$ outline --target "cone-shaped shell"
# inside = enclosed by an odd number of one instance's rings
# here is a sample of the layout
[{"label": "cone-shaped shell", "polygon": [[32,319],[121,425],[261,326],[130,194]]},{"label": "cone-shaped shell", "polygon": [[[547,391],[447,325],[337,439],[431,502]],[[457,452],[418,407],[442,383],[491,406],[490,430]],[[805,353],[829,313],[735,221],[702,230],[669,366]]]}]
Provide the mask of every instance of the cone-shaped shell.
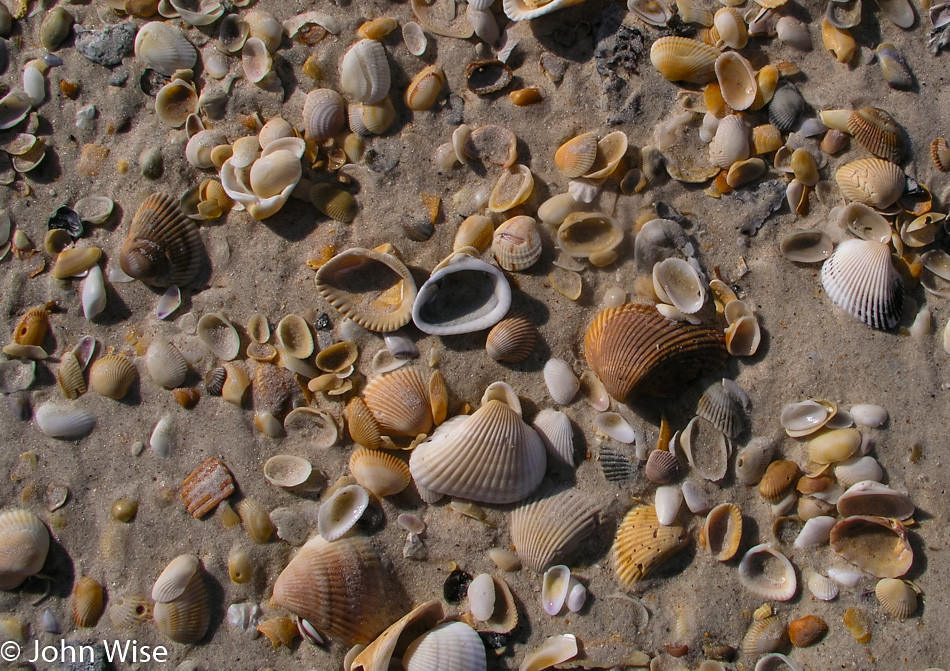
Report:
[{"label": "cone-shaped shell", "polygon": [[657,39],[651,48],[650,56],[652,64],[668,81],[682,81],[697,84],[707,84],[716,78],[715,65],[720,53],[716,48],[696,40],[675,36]]},{"label": "cone-shaped shell", "polygon": [[522,315],[513,315],[502,320],[489,331],[486,341],[486,351],[489,357],[497,361],[507,363],[517,363],[529,357],[534,350],[538,335],[537,329],[531,321]]},{"label": "cone-shaped shell", "polygon": [[841,192],[846,199],[868,205],[878,209],[886,209],[895,203],[904,191],[905,185],[905,176],[899,165],[879,158],[866,158],[854,161],[839,168],[835,178]]},{"label": "cone-shaped shell", "polygon": [[364,449],[354,451],[349,460],[349,468],[351,473],[358,483],[378,497],[389,496],[400,492],[408,486],[411,478],[408,467],[405,462],[390,454],[379,450]]},{"label": "cone-shaped shell", "polygon": [[890,249],[887,244],[869,240],[850,239],[840,244],[822,267],[821,278],[824,289],[829,298],[839,307],[873,328],[884,330],[893,328],[898,324],[902,310],[904,295],[903,280],[891,260]]},{"label": "cone-shaped shell", "polygon": [[27,578],[39,572],[45,563],[50,543],[49,531],[39,518],[30,511],[19,509],[11,509],[0,514],[0,590],[11,590],[17,587]]},{"label": "cone-shaped shell", "polygon": [[879,602],[889,614],[901,620],[911,616],[916,612],[918,605],[918,592],[909,582],[893,578],[883,578],[876,584],[875,594]]},{"label": "cone-shaped shell", "polygon": [[153,619],[161,632],[169,638],[179,643],[188,644],[195,643],[204,637],[210,623],[210,609],[208,603],[206,581],[199,567],[194,573],[182,592],[176,599],[165,602],[156,602],[153,611]]},{"label": "cone-shaped shell", "polygon": [[573,179],[581,176],[587,173],[593,164],[597,154],[597,137],[591,133],[586,133],[575,137],[565,143],[556,151],[554,159],[556,167],[567,177]]},{"label": "cone-shaped shell", "polygon": [[728,503],[724,503],[713,508],[708,514],[699,537],[700,544],[708,550],[717,561],[728,561],[736,554],[741,540],[743,524],[740,508]]},{"label": "cone-shaped shell", "polygon": [[643,505],[635,507],[628,512],[619,526],[611,552],[613,563],[619,579],[624,585],[630,587],[643,578],[655,567],[686,546],[688,542],[688,534],[684,528],[677,526],[660,526],[654,506]]},{"label": "cone-shaped shell", "polygon": [[401,659],[410,643],[423,633],[433,628],[445,616],[441,601],[433,600],[418,606],[389,627],[367,647],[354,658],[350,671],[388,671],[390,660],[395,657]]},{"label": "cone-shaped shell", "polygon": [[512,503],[524,499],[536,489],[544,475],[546,464],[546,453],[541,439],[535,431],[523,421],[519,413],[499,400],[489,400],[472,415],[451,425],[444,424],[427,440],[415,449],[410,460],[410,469],[415,482],[426,489],[450,496],[488,503]]},{"label": "cone-shaped shell", "polygon": [[78,627],[93,627],[98,621],[104,610],[104,590],[101,584],[89,576],[84,576],[75,583],[72,595],[73,602],[72,606],[74,621]]},{"label": "cone-shaped shell", "polygon": [[124,398],[130,387],[137,378],[137,371],[135,367],[127,357],[120,355],[109,355],[96,360],[90,368],[89,386],[92,390],[101,395],[118,400]]},{"label": "cone-shaped shell", "polygon": [[309,621],[318,631],[347,645],[368,644],[395,620],[391,578],[384,570],[379,556],[368,539],[361,537],[344,538],[331,543],[316,535],[305,544],[278,577],[274,585],[273,598],[274,603]]},{"label": "cone-shaped shell", "polygon": [[403,668],[407,671],[429,671],[436,668],[442,671],[485,671],[487,665],[485,647],[478,633],[463,622],[449,622],[438,626],[422,635],[411,643],[402,659]]},{"label": "cone-shaped shell", "polygon": [[412,319],[420,330],[433,335],[452,335],[473,332],[492,327],[500,321],[508,311],[511,303],[511,290],[507,280],[498,267],[459,252],[449,262],[435,270],[419,291],[418,298],[412,308]]},{"label": "cone-shaped shell", "polygon": [[871,107],[866,107],[852,112],[847,120],[848,131],[859,144],[876,156],[896,164],[901,162],[902,158],[900,135],[900,126],[892,116],[882,109]]},{"label": "cone-shaped shell", "polygon": [[704,372],[711,372],[723,364],[728,357],[725,347],[725,338],[721,333],[708,327],[669,321],[652,307],[635,304],[625,304],[615,308],[609,308],[597,315],[585,335],[585,358],[611,395],[620,402],[643,394],[665,398],[677,394],[685,385]]},{"label": "cone-shaped shell", "polygon": [[831,529],[830,544],[835,552],[860,569],[878,577],[900,577],[909,571],[913,562],[913,553],[905,526],[896,520],[881,517],[867,516],[853,516],[840,521]]},{"label": "cone-shaped shell", "polygon": [[342,314],[368,330],[383,332],[391,332],[405,325],[410,320],[417,293],[415,281],[406,266],[394,255],[361,248],[353,248],[340,253],[321,267],[316,276],[316,285],[320,295]]},{"label": "cone-shaped shell", "polygon": [[594,497],[572,489],[552,497],[531,500],[514,509],[511,514],[511,539],[518,555],[526,566],[540,574],[556,563],[564,561],[569,555],[596,527],[601,506]]},{"label": "cone-shaped shell", "polygon": [[157,193],[149,196],[139,208],[134,217],[120,253],[120,266],[127,275],[151,285],[161,287],[182,286],[190,282],[198,272],[205,258],[204,248],[196,224],[181,212],[176,199],[166,194]]},{"label": "cone-shaped shell", "polygon": [[383,435],[405,436],[413,437],[431,430],[433,424],[428,394],[428,387],[417,367],[404,367],[374,378],[367,384],[363,396],[365,403],[376,419]]}]

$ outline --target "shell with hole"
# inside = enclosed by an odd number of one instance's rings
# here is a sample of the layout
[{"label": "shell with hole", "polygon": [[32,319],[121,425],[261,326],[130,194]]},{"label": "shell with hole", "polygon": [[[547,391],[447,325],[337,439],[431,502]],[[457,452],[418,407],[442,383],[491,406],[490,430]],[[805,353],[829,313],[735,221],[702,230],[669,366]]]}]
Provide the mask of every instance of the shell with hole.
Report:
[{"label": "shell with hole", "polygon": [[[302,176],[301,160],[307,145],[302,138],[287,137],[271,142],[262,150],[250,152],[256,156],[249,162],[237,152],[222,165],[220,173],[221,184],[228,196],[258,221],[276,214],[285,204]],[[256,144],[257,138],[249,138]]]},{"label": "shell with hole", "polygon": [[206,261],[205,250],[196,224],[182,213],[175,199],[165,194],[155,193],[146,198],[135,214],[120,252],[119,262],[122,270],[126,275],[157,287],[183,286],[192,281]]}]

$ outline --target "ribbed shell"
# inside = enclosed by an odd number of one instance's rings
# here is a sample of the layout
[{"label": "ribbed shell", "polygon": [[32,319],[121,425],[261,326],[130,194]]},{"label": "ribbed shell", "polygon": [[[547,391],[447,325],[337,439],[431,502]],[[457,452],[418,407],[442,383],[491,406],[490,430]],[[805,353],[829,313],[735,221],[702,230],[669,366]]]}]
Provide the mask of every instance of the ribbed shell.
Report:
[{"label": "ribbed shell", "polygon": [[842,194],[846,199],[880,209],[888,208],[898,200],[905,188],[905,175],[899,166],[891,162],[878,158],[865,158],[848,163],[838,169],[835,179]]},{"label": "ribbed shell", "polygon": [[170,602],[182,596],[193,578],[200,570],[200,563],[196,555],[184,554],[178,556],[170,562],[156,580],[151,591],[152,599],[158,602]]},{"label": "ribbed shell", "polygon": [[415,449],[410,460],[410,469],[416,483],[424,488],[450,496],[486,503],[512,503],[524,499],[536,489],[544,475],[546,464],[546,455],[542,440],[535,431],[522,420],[520,415],[502,401],[490,400],[468,418],[436,431],[430,438]]},{"label": "ribbed shell", "polygon": [[157,193],[149,196],[139,208],[133,219],[120,253],[120,265],[125,274],[151,285],[162,287],[186,285],[195,277],[205,259],[205,251],[196,224],[181,212],[176,199],[166,194]]},{"label": "ribbed shell", "polygon": [[569,490],[558,495],[542,499],[533,499],[514,509],[511,514],[511,539],[518,555],[524,564],[538,573],[542,573],[551,566],[566,560],[569,555],[596,527],[602,506],[593,497],[577,490]]},{"label": "ribbed shell", "polygon": [[161,632],[166,636],[176,642],[186,644],[196,643],[203,638],[210,624],[210,615],[205,578],[199,568],[193,575],[180,596],[172,601],[155,603],[153,610],[153,619]]},{"label": "ribbed shell", "polygon": [[646,576],[649,572],[688,544],[688,534],[684,528],[677,526],[661,526],[658,521],[655,508],[648,505],[635,506],[628,512],[620,524],[611,550],[612,560],[619,579],[624,585],[630,587]]},{"label": "ribbed shell", "polygon": [[807,615],[789,622],[788,631],[790,642],[796,647],[807,647],[815,644],[821,640],[828,631],[827,623],[822,619],[815,615]]},{"label": "ribbed shell", "polygon": [[525,270],[534,264],[539,259],[542,252],[542,240],[535,218],[528,216],[520,215],[507,220],[495,230],[492,243],[492,251],[498,263],[503,269],[514,272]]},{"label": "ribbed shell", "polygon": [[645,468],[645,476],[652,482],[658,484],[668,484],[679,478],[681,474],[681,467],[677,458],[672,452],[658,449],[652,451],[649,456]]},{"label": "ribbed shell", "polygon": [[586,133],[575,137],[561,145],[555,153],[554,160],[556,167],[567,177],[573,179],[586,174],[594,163],[597,153],[597,137],[591,133]]},{"label": "ribbed shell", "polygon": [[359,643],[368,644],[395,620],[391,589],[392,578],[384,570],[379,556],[369,540],[363,537],[343,538],[331,543],[316,535],[304,545],[277,578],[273,591],[274,603],[309,621],[318,631],[349,646]]},{"label": "ribbed shell", "polygon": [[57,372],[57,380],[60,390],[67,399],[74,399],[86,392],[86,385],[83,374],[83,369],[76,356],[71,352],[65,352],[61,359],[61,364]]},{"label": "ribbed shell", "polygon": [[322,183],[311,186],[309,193],[310,201],[321,213],[336,221],[351,223],[357,214],[358,206],[356,200],[350,193],[330,184]]},{"label": "ribbed shell", "polygon": [[486,341],[486,351],[489,357],[497,361],[507,363],[516,363],[524,360],[529,357],[534,350],[538,336],[538,330],[531,321],[522,315],[515,315],[504,319],[497,324],[489,331]]},{"label": "ribbed shell", "polygon": [[950,171],[950,146],[945,138],[941,137],[932,140],[930,151],[932,160],[935,166],[942,172],[946,172]]},{"label": "ribbed shell", "polygon": [[435,669],[442,671],[485,671],[487,665],[485,647],[478,633],[463,622],[449,622],[438,626],[414,640],[409,646],[402,659],[403,668],[407,671],[428,671]]},{"label": "ribbed shell", "polygon": [[383,45],[379,41],[364,39],[354,44],[347,52],[342,61],[340,71],[340,81],[345,93],[362,103],[379,103],[388,93],[391,81],[390,68]]},{"label": "ribbed shell", "polygon": [[412,317],[412,309],[418,291],[412,275],[403,263],[393,255],[360,248],[352,248],[337,255],[321,267],[316,276],[316,285],[321,296],[342,314],[366,329],[379,332],[391,332],[405,325]]},{"label": "ribbed shell", "polygon": [[622,401],[641,395],[668,397],[679,393],[685,385],[704,372],[712,372],[728,359],[723,333],[711,328],[666,320],[652,307],[628,303],[602,312],[596,316],[585,336],[585,358],[613,398]]},{"label": "ribbed shell", "polygon": [[737,553],[741,539],[743,525],[741,511],[736,505],[725,503],[714,507],[708,514],[700,535],[700,543],[719,561],[728,561]]},{"label": "ribbed shell", "polygon": [[109,619],[114,627],[121,629],[144,623],[152,617],[152,604],[147,595],[135,593],[127,593],[114,597],[110,597],[110,606],[108,612]]},{"label": "ribbed shell", "polygon": [[601,447],[597,457],[602,472],[606,480],[613,483],[623,483],[633,477],[636,471],[636,465],[632,459],[624,452],[609,445],[605,445]]},{"label": "ribbed shell", "polygon": [[917,592],[912,585],[905,581],[893,578],[883,578],[876,584],[875,593],[878,601],[889,614],[899,619],[904,619],[911,616],[916,612],[918,605],[918,597]]},{"label": "ribbed shell", "polygon": [[19,586],[26,578],[39,572],[45,563],[50,543],[50,536],[46,527],[40,519],[31,512],[21,509],[5,510],[0,516],[0,590],[11,590]]},{"label": "ribbed shell", "polygon": [[172,344],[163,340],[155,340],[149,347],[146,353],[145,362],[150,375],[153,381],[160,386],[170,389],[178,387],[184,383],[188,370],[188,364],[181,352]]},{"label": "ribbed shell", "polygon": [[706,84],[716,79],[715,66],[716,60],[720,54],[719,50],[700,41],[676,36],[657,39],[651,48],[650,59],[655,68],[669,81],[683,81],[696,84]]},{"label": "ribbed shell", "polygon": [[830,601],[837,597],[839,589],[836,583],[831,579],[812,570],[808,570],[805,574],[806,585],[813,596],[823,601]]},{"label": "ribbed shell", "polygon": [[416,111],[428,109],[433,106],[438,99],[445,82],[445,74],[438,64],[428,66],[419,72],[411,81],[404,94],[404,100],[408,108]]},{"label": "ribbed shell", "polygon": [[903,281],[891,260],[890,247],[884,243],[866,240],[850,239],[840,244],[832,255],[822,266],[821,277],[823,287],[827,295],[836,305],[872,328],[884,330],[894,328],[900,320],[904,297]]},{"label": "ribbed shell", "polygon": [[574,464],[574,451],[573,430],[570,420],[567,415],[560,411],[548,408],[541,411],[536,417],[532,425],[542,440],[547,451],[548,459],[554,462],[573,468]]},{"label": "ribbed shell", "polygon": [[793,85],[786,82],[776,90],[769,102],[768,108],[769,122],[783,132],[791,131],[804,109],[804,100],[797,88]]},{"label": "ribbed shell", "polygon": [[779,460],[769,464],[759,483],[759,492],[761,496],[771,503],[778,503],[790,492],[800,474],[798,466],[795,462],[788,460]]},{"label": "ribbed shell", "polygon": [[91,627],[95,626],[104,610],[104,593],[103,586],[94,579],[88,576],[84,576],[75,584],[72,595],[73,602],[72,606],[74,621],[78,627]]},{"label": "ribbed shell", "polygon": [[901,130],[900,126],[892,116],[882,109],[871,107],[866,107],[852,112],[847,120],[848,131],[859,144],[876,156],[896,164],[902,161],[902,153],[900,134]]},{"label": "ribbed shell", "polygon": [[134,48],[135,56],[143,60],[147,66],[166,76],[170,77],[178,70],[193,69],[197,61],[197,53],[195,49],[178,28],[170,24],[159,21],[152,21],[141,27],[135,37]]},{"label": "ribbed shell", "polygon": [[127,357],[120,355],[108,355],[95,361],[90,369],[89,385],[92,390],[101,395],[118,400],[124,398],[130,387],[135,381],[137,377],[137,371],[135,367]]},{"label": "ribbed shell", "polygon": [[419,633],[430,630],[444,617],[444,610],[440,600],[432,600],[418,606],[390,626],[367,647],[355,657],[350,668],[366,671],[388,671],[390,660],[394,657],[401,659],[409,645]]},{"label": "ribbed shell", "polygon": [[355,397],[347,404],[346,411],[347,426],[351,439],[357,444],[370,449],[376,449],[382,445],[379,424],[363,400],[359,397]]},{"label": "ribbed shell", "polygon": [[411,479],[410,473],[406,463],[391,454],[378,450],[372,450],[363,448],[353,452],[349,460],[349,470],[358,483],[378,497],[389,496],[400,492],[407,487]]},{"label": "ribbed shell", "polygon": [[413,367],[404,367],[374,378],[367,385],[363,394],[364,401],[376,419],[383,435],[414,437],[421,433],[429,433],[433,425],[428,393],[428,386],[417,368]]},{"label": "ribbed shell", "polygon": [[228,498],[235,490],[233,478],[228,468],[219,458],[212,456],[203,461],[193,472],[186,477],[181,487],[181,498],[186,507],[188,513],[197,519],[211,512],[222,501]]},{"label": "ribbed shell", "polygon": [[712,142],[709,147],[711,161],[724,170],[728,170],[734,163],[748,158],[750,154],[749,133],[749,125],[737,115],[729,114],[719,124]]},{"label": "ribbed shell", "polygon": [[758,620],[753,620],[742,641],[741,652],[746,655],[757,657],[763,654],[773,652],[782,647],[787,638],[786,626],[784,620],[776,615]]},{"label": "ribbed shell", "polygon": [[332,137],[342,130],[346,122],[345,102],[341,95],[332,89],[316,89],[307,94],[303,110],[303,126],[306,139],[320,143]]},{"label": "ribbed shell", "polygon": [[49,328],[49,320],[50,312],[41,307],[34,307],[29,310],[18,320],[13,333],[13,341],[17,344],[32,346],[41,346],[45,338]]},{"label": "ribbed shell", "polygon": [[841,520],[831,529],[830,544],[834,551],[856,567],[880,578],[888,577],[896,579],[909,571],[913,563],[913,551],[909,541],[906,528],[898,521],[881,517],[865,516],[855,516]]},{"label": "ribbed shell", "polygon": [[729,438],[734,440],[745,430],[745,415],[741,406],[726,390],[721,383],[716,383],[708,387],[698,402],[696,414],[712,423],[715,427]]}]

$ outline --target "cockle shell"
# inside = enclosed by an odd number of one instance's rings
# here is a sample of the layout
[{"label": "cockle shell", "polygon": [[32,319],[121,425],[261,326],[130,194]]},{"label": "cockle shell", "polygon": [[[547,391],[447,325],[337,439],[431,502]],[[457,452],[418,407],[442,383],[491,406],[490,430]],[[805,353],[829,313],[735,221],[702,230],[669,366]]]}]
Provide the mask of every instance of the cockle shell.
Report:
[{"label": "cockle shell", "polygon": [[345,102],[341,95],[332,89],[316,89],[307,94],[303,111],[304,138],[320,143],[330,139],[342,130],[346,122]]},{"label": "cockle shell", "polygon": [[708,513],[699,538],[700,545],[706,548],[716,560],[723,562],[731,559],[738,550],[742,535],[742,517],[740,509],[732,504],[725,503],[717,506]]},{"label": "cockle shell", "polygon": [[87,388],[83,375],[83,370],[76,356],[71,352],[66,352],[61,359],[61,364],[57,372],[57,379],[58,385],[64,396],[68,399],[72,400],[85,393]]},{"label": "cockle shell", "polygon": [[803,576],[807,586],[812,595],[823,601],[829,601],[835,599],[838,595],[839,589],[836,583],[829,578],[818,573],[811,569],[806,569]]},{"label": "cockle shell", "polygon": [[405,325],[412,317],[417,294],[415,281],[406,266],[394,255],[374,250],[352,248],[337,255],[321,267],[316,276],[316,285],[321,296],[342,314],[368,330],[383,332],[391,332]]},{"label": "cockle shell", "polygon": [[147,197],[135,214],[120,253],[120,266],[127,275],[151,285],[161,287],[184,286],[194,279],[206,259],[204,247],[196,224],[182,213],[175,199],[166,194],[156,193]]},{"label": "cockle shell", "polygon": [[43,522],[31,512],[21,509],[9,509],[0,514],[0,590],[8,591],[17,587],[28,578],[41,570],[46,560],[50,543],[50,534]]},{"label": "cockle shell", "polygon": [[94,627],[103,613],[105,600],[103,586],[91,576],[83,576],[76,583],[73,589],[72,596],[73,602],[72,606],[74,622],[80,627]]},{"label": "cockle shell", "polygon": [[874,481],[879,482],[883,476],[883,469],[875,458],[867,455],[846,460],[836,464],[834,470],[835,476],[841,486],[846,488],[863,481]]},{"label": "cockle shell", "polygon": [[368,538],[360,537],[346,537],[330,543],[319,536],[313,536],[299,551],[277,578],[273,590],[274,603],[309,621],[316,630],[347,645],[368,644],[396,619],[396,610],[399,605],[392,582],[384,569],[379,555]]},{"label": "cockle shell", "polygon": [[253,498],[245,498],[237,505],[236,510],[242,524],[251,539],[260,544],[268,542],[276,530],[270,518],[267,510],[263,505]]},{"label": "cockle shell", "polygon": [[197,61],[197,52],[179,29],[172,24],[159,21],[154,21],[146,24],[138,30],[135,39],[134,48],[135,56],[142,59],[147,66],[166,76],[170,77],[178,70],[193,69]]},{"label": "cockle shell", "polygon": [[427,385],[418,369],[414,367],[404,367],[374,378],[367,384],[363,394],[363,399],[377,421],[383,435],[414,437],[423,433],[429,433],[433,425]]},{"label": "cockle shell", "polygon": [[345,535],[359,520],[369,505],[369,497],[367,491],[359,485],[348,485],[337,490],[321,504],[317,516],[319,535],[327,541],[335,541]]},{"label": "cockle shell", "polygon": [[532,322],[522,315],[513,315],[503,319],[490,330],[486,339],[486,351],[490,358],[503,363],[517,363],[529,357],[534,350],[538,336],[537,329]]},{"label": "cockle shell", "polygon": [[713,140],[709,146],[710,157],[713,163],[726,171],[735,163],[746,159],[750,156],[749,125],[737,115],[731,114],[723,118],[719,123]]},{"label": "cockle shell", "polygon": [[759,493],[769,502],[775,504],[783,500],[791,490],[800,475],[799,467],[795,462],[788,460],[780,460],[769,463],[759,483]]},{"label": "cockle shell", "polygon": [[152,591],[152,598],[156,601],[152,615],[153,619],[161,632],[169,638],[177,642],[186,644],[195,643],[204,637],[210,623],[210,610],[207,597],[207,588],[198,558],[193,555],[181,555],[170,563],[156,581]]},{"label": "cockle shell", "polygon": [[875,587],[875,594],[882,607],[892,616],[902,620],[913,615],[918,607],[918,592],[912,584],[895,578],[882,578]]},{"label": "cockle shell", "polygon": [[882,109],[871,107],[866,107],[851,112],[847,120],[847,128],[852,137],[866,149],[876,156],[897,165],[902,159],[902,151],[900,135],[901,127],[891,115]]},{"label": "cockle shell", "polygon": [[843,196],[849,200],[861,203],[879,209],[885,209],[894,204],[903,193],[905,186],[905,176],[899,165],[879,158],[866,158],[854,161],[842,166],[837,170],[835,178]]},{"label": "cockle shell", "polygon": [[570,6],[583,2],[583,0],[503,0],[503,8],[507,17],[513,21],[521,21],[533,19]]},{"label": "cockle shell", "polygon": [[67,440],[74,440],[82,437],[90,433],[97,423],[97,417],[92,411],[67,405],[45,403],[36,410],[35,417],[36,424],[43,434],[49,437]]},{"label": "cockle shell", "polygon": [[857,515],[864,515],[884,517],[905,520],[914,514],[915,506],[908,496],[896,491],[885,485],[874,481],[861,481],[854,484],[838,497],[836,504],[838,513],[843,517],[849,517]]},{"label": "cockle shell", "polygon": [[626,154],[628,147],[628,136],[622,131],[615,131],[606,135],[598,141],[595,160],[588,172],[583,175],[586,180],[598,180],[606,178],[612,174]]},{"label": "cockle shell", "polygon": [[913,563],[914,556],[906,528],[897,520],[872,516],[853,516],[840,521],[831,529],[830,544],[834,551],[856,567],[878,577],[900,577],[909,571]]},{"label": "cockle shell", "polygon": [[651,61],[655,68],[669,81],[682,81],[695,84],[707,84],[716,78],[715,64],[720,54],[719,50],[700,41],[676,36],[658,38],[652,45],[650,55]]},{"label": "cockle shell", "polygon": [[746,418],[741,404],[726,389],[720,382],[709,386],[698,401],[696,415],[706,419],[728,438],[733,441],[745,430]]},{"label": "cockle shell", "polygon": [[487,329],[498,323],[508,311],[511,303],[511,289],[503,273],[495,266],[462,253],[457,253],[444,265],[435,270],[419,291],[419,295],[411,309],[413,321],[421,331],[434,335],[453,335]]},{"label": "cockle shell", "polygon": [[757,657],[763,654],[776,651],[786,643],[787,638],[786,625],[784,619],[775,615],[764,618],[753,620],[742,641],[741,650],[743,654]]},{"label": "cockle shell", "polygon": [[589,171],[597,155],[597,137],[591,133],[586,133],[575,137],[561,145],[555,153],[554,160],[556,167],[567,177],[572,179],[580,177]]},{"label": "cockle shell", "polygon": [[449,622],[440,625],[418,637],[410,644],[402,658],[403,668],[407,671],[427,671],[437,668],[443,671],[485,671],[487,662],[484,644],[478,634],[464,622]]},{"label": "cockle shell", "polygon": [[822,267],[821,280],[826,293],[836,305],[873,328],[884,330],[893,328],[898,324],[902,311],[904,296],[903,280],[892,262],[888,245],[877,241],[851,239],[841,243]]},{"label": "cockle shell", "polygon": [[411,478],[409,469],[405,462],[391,454],[378,450],[371,450],[363,448],[353,452],[349,460],[349,466],[350,472],[358,483],[378,497],[390,496],[399,493],[409,485]]},{"label": "cockle shell", "polygon": [[515,508],[511,514],[511,539],[518,555],[526,566],[540,574],[559,561],[564,561],[596,527],[602,507],[594,498],[577,490],[569,490],[560,494],[546,498],[535,498]]},{"label": "cockle shell", "polygon": [[783,132],[787,132],[794,128],[805,106],[805,102],[797,87],[786,81],[776,89],[768,105],[769,122]]},{"label": "cockle shell", "polygon": [[612,560],[619,579],[625,586],[630,587],[643,578],[655,567],[683,548],[688,544],[688,534],[684,528],[677,526],[660,526],[654,506],[642,505],[635,507],[628,512],[619,526],[611,552]]},{"label": "cockle shell", "polygon": [[445,75],[442,69],[438,64],[428,66],[422,70],[412,79],[405,92],[404,100],[408,108],[416,111],[429,109],[435,104],[439,97],[445,82]]},{"label": "cockle shell", "polygon": [[364,39],[355,43],[345,54],[340,67],[340,82],[345,93],[360,103],[380,103],[388,93],[391,81],[390,67],[382,43],[374,40]]},{"label": "cockle shell", "polygon": [[558,410],[550,409],[543,409],[536,417],[532,425],[543,441],[548,454],[548,459],[572,468],[574,467],[574,453],[573,430],[570,420],[567,415]]},{"label": "cockle shell", "polygon": [[723,100],[733,109],[739,111],[748,109],[754,103],[758,87],[752,65],[743,56],[733,51],[727,51],[717,57],[714,67]]},{"label": "cockle shell", "polygon": [[12,335],[14,343],[29,346],[41,346],[49,329],[49,320],[50,312],[42,307],[35,307],[27,311],[18,321],[15,327]]},{"label": "cockle shell", "polygon": [[109,355],[96,360],[90,368],[89,387],[100,395],[119,400],[125,397],[130,387],[137,380],[137,371],[135,367],[127,357],[120,355]]},{"label": "cockle shell", "polygon": [[145,357],[146,366],[153,381],[157,384],[168,389],[172,389],[181,386],[185,381],[188,371],[188,364],[181,352],[173,345],[166,341],[157,339],[150,344]]},{"label": "cockle shell", "polygon": [[[787,601],[793,598],[797,590],[797,579],[794,567],[774,543],[765,543],[753,547],[745,554],[739,566],[739,579],[744,587],[763,599],[781,601]],[[767,563],[776,563],[780,566],[778,570],[764,568]]]},{"label": "cockle shell", "polygon": [[545,364],[544,375],[545,383],[552,398],[557,404],[567,405],[572,402],[580,387],[580,382],[567,362],[561,359],[552,358]]},{"label": "cockle shell", "polygon": [[492,245],[492,251],[499,265],[504,269],[510,271],[519,271],[527,269],[539,259],[542,252],[542,241],[536,220],[532,217],[521,215],[507,220],[494,231]]},{"label": "cockle shell", "polygon": [[108,615],[113,626],[119,629],[123,629],[142,624],[151,619],[152,611],[152,604],[150,599],[146,594],[132,593],[125,593],[115,597],[110,597],[110,604]]},{"label": "cockle shell", "polygon": [[713,371],[728,359],[722,334],[708,327],[668,321],[653,307],[627,303],[616,308],[609,308],[596,316],[585,336],[585,358],[613,398],[621,401],[644,394],[661,397],[673,396],[700,373]]},{"label": "cockle shell", "polygon": [[473,414],[455,422],[443,424],[424,442],[413,451],[410,461],[410,470],[417,485],[441,494],[487,503],[512,503],[524,499],[536,489],[543,477],[546,465],[546,452],[540,437],[508,404],[494,398],[487,401]]}]

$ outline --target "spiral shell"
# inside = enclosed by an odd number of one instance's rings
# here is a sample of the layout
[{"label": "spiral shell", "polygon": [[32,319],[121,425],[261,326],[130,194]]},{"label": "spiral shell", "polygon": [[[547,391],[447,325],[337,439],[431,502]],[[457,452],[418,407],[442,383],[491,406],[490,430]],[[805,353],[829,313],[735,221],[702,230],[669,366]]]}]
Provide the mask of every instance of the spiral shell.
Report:
[{"label": "spiral shell", "polygon": [[205,259],[204,247],[195,223],[181,212],[175,199],[165,194],[156,193],[149,196],[137,210],[120,253],[120,266],[127,275],[152,285],[161,287],[186,285],[196,276]]}]

